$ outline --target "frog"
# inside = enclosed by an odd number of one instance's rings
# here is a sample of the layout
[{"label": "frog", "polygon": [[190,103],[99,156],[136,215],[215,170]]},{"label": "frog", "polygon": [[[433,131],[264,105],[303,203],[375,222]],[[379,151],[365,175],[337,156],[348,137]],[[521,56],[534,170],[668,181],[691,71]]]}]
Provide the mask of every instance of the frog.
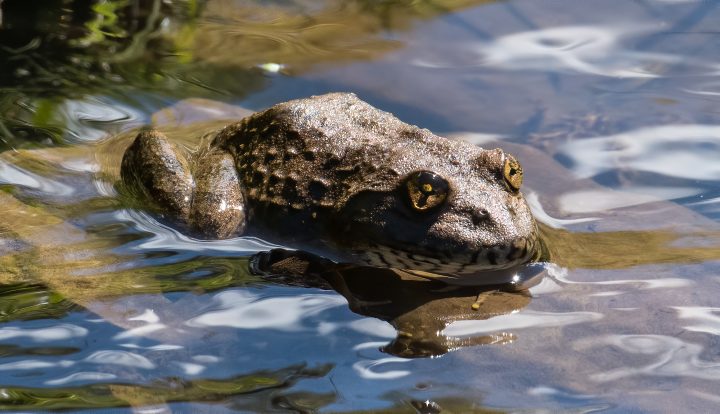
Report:
[{"label": "frog", "polygon": [[425,277],[440,275],[448,282],[462,284],[470,280],[483,280],[488,273],[506,275],[537,257],[540,245],[537,224],[521,191],[524,170],[515,157],[499,148],[485,149],[463,141],[440,137],[425,129],[404,122],[349,93],[337,92],[283,102],[230,124],[209,136],[193,151],[177,146],[159,130],[150,128],[140,131],[123,155],[120,172],[122,184],[137,197],[146,200],[150,209],[159,219],[198,239],[226,239],[240,236],[255,237],[292,249],[302,250],[339,263],[373,267],[400,269]]}]

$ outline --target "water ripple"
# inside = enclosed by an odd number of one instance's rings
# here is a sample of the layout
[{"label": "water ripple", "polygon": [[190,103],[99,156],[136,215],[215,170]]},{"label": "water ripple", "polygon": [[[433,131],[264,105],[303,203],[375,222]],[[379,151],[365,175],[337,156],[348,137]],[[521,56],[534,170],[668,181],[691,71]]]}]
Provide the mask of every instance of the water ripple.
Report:
[{"label": "water ripple", "polygon": [[211,307],[216,309],[204,313],[187,321],[187,326],[199,327],[223,326],[244,329],[273,329],[289,331],[295,331],[307,329],[302,325],[303,321],[328,309],[346,305],[346,301],[342,297],[331,294],[308,294],[285,297],[275,297],[263,298],[246,291],[235,290],[222,292],[214,296]]},{"label": "water ripple", "polygon": [[547,213],[540,201],[538,194],[534,192],[528,192],[526,195],[526,200],[531,209],[533,214],[538,221],[556,229],[566,228],[571,225],[595,221],[600,219],[596,217],[588,217],[573,219],[564,219],[556,218]]},{"label": "water ripple", "polygon": [[688,187],[661,187],[634,186],[625,187],[621,190],[601,189],[596,189],[568,192],[561,195],[557,201],[562,212],[573,214],[589,214],[650,203],[662,200],[670,200],[693,196],[702,193],[703,189]]},{"label": "water ripple", "polygon": [[20,339],[29,340],[35,342],[48,342],[66,340],[74,338],[78,338],[87,336],[89,331],[87,329],[80,326],[68,324],[61,324],[51,327],[34,329],[30,328],[8,327],[0,328],[0,341],[6,341],[16,339]]},{"label": "water ripple", "polygon": [[691,280],[683,278],[665,277],[658,277],[654,279],[632,279],[610,280],[582,281],[569,280],[567,272],[557,272],[552,275],[557,280],[565,284],[574,284],[608,286],[637,285],[639,289],[670,289],[689,288],[695,286],[695,282]]},{"label": "water ripple", "polygon": [[156,367],[155,364],[146,358],[138,354],[125,351],[109,350],[101,350],[93,353],[84,360],[85,362],[97,364],[118,365],[127,367],[131,367],[147,369],[152,369]]},{"label": "water ripple", "polygon": [[695,324],[682,326],[683,328],[690,331],[701,332],[716,335],[720,335],[720,318],[717,314],[720,310],[720,308],[693,306],[679,306],[673,308],[678,311],[678,318],[692,320]]},{"label": "water ripple", "polygon": [[112,380],[117,378],[117,376],[113,374],[108,373],[90,372],[86,372],[77,372],[64,377],[52,380],[45,381],[45,384],[52,386],[63,385],[75,382],[98,381]]},{"label": "water ripple", "polygon": [[23,370],[33,370],[60,367],[66,368],[75,365],[75,361],[67,360],[46,361],[29,359],[19,361],[2,364],[0,364],[0,371]]},{"label": "water ripple", "polygon": [[181,368],[182,372],[186,375],[197,375],[203,372],[206,367],[202,365],[193,363],[183,362],[174,361],[174,364]]},{"label": "water ripple", "polygon": [[497,316],[493,318],[485,320],[470,320],[456,321],[450,324],[442,333],[446,335],[458,337],[506,331],[514,329],[540,328],[565,326],[580,323],[584,323],[598,320],[603,318],[602,314],[595,312],[578,312],[558,313],[534,311],[529,310],[520,312]]},{"label": "water ripple", "polygon": [[108,127],[117,124],[122,124],[126,127],[131,124],[139,124],[146,120],[146,116],[140,111],[116,100],[105,98],[93,97],[80,100],[67,100],[56,111],[56,116],[62,117],[65,123],[65,130],[72,135],[73,140],[86,142],[91,141],[97,141],[108,136]]},{"label": "water ripple", "polygon": [[642,128],[614,135],[572,141],[561,146],[559,152],[573,162],[570,168],[578,177],[586,178],[596,176],[605,172],[622,169],[655,173],[670,177],[698,180],[720,180],[720,165],[717,161],[720,157],[720,125],[680,124]]},{"label": "water ripple", "polygon": [[690,377],[708,380],[720,380],[720,363],[702,360],[700,356],[703,351],[702,346],[669,336],[659,335],[609,335],[602,338],[592,338],[593,346],[608,345],[627,353],[648,356],[652,356],[652,362],[639,366],[626,366],[591,375],[591,379],[598,382],[607,382],[634,376],[645,375],[675,377]]},{"label": "water ripple", "polygon": [[75,189],[57,181],[39,175],[26,170],[2,160],[0,160],[0,184],[9,184],[28,188],[40,191],[49,195],[60,196],[69,196],[75,193]]},{"label": "water ripple", "polygon": [[135,210],[122,210],[115,213],[117,221],[130,222],[140,231],[150,236],[135,242],[126,244],[118,248],[118,252],[125,252],[172,251],[180,253],[184,251],[193,252],[201,251],[205,254],[217,254],[238,253],[247,255],[261,251],[282,247],[253,237],[242,237],[220,240],[202,240],[194,239],[181,233],[177,230],[160,223],[147,213]]},{"label": "water ripple", "polygon": [[373,318],[365,318],[353,321],[348,324],[348,327],[362,334],[375,336],[383,338],[392,339],[396,337],[396,331],[388,322]]},{"label": "water ripple", "polygon": [[624,50],[619,47],[619,42],[622,37],[648,30],[640,27],[633,28],[611,27],[567,26],[517,33],[504,36],[483,47],[479,48],[484,64],[508,69],[521,70],[535,69],[545,71],[550,70],[576,72],[603,76],[647,78],[660,76],[651,71],[650,64],[657,62],[677,62],[681,60],[680,56]]},{"label": "water ripple", "polygon": [[485,66],[508,70],[577,73],[618,78],[655,78],[667,76],[662,70],[669,65],[680,63],[696,68],[696,75],[709,75],[717,73],[720,66],[716,63],[674,54],[636,51],[623,47],[622,42],[625,38],[640,36],[657,31],[657,27],[634,23],[630,25],[588,26],[562,26],[522,32],[501,36],[489,42],[471,44],[466,47],[467,53],[459,61],[448,63],[446,59],[415,59],[414,65],[433,68],[472,67]]},{"label": "water ripple", "polygon": [[376,380],[388,380],[401,378],[409,375],[412,373],[407,370],[392,370],[381,372],[377,372],[373,369],[387,364],[398,363],[405,363],[412,360],[394,357],[388,357],[375,360],[365,361],[359,361],[353,364],[353,368],[361,378]]}]

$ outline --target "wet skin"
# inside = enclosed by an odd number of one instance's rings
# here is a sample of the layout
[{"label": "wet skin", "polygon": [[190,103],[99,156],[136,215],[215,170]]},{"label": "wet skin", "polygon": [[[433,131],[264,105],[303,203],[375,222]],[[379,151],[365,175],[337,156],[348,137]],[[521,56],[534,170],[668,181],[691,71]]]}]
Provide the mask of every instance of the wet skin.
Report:
[{"label": "wet skin", "polygon": [[193,235],[213,240],[245,235],[255,236],[292,248],[300,249],[340,262],[448,275],[450,281],[460,281],[485,272],[512,269],[530,260],[537,251],[537,226],[519,189],[522,182],[522,170],[515,158],[499,149],[485,150],[468,143],[439,137],[424,129],[403,123],[389,113],[378,110],[351,94],[335,93],[282,103],[225,127],[193,154],[184,152],[154,129],[141,132],[124,154],[121,170],[123,182],[150,202],[161,217]]}]

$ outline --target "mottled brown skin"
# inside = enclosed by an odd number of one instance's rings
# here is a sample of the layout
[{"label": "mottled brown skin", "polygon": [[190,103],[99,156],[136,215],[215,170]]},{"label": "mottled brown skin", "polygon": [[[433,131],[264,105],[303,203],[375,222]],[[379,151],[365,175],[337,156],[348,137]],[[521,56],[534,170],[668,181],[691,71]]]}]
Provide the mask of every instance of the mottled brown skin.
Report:
[{"label": "mottled brown skin", "polygon": [[[528,206],[518,190],[521,175],[508,176],[509,164],[514,175],[521,169],[514,159],[499,149],[485,150],[465,142],[450,140],[433,135],[430,131],[406,124],[386,112],[380,111],[351,94],[335,93],[282,103],[219,130],[213,141],[191,157],[191,162],[157,131],[142,131],[123,157],[122,179],[153,200],[159,211],[194,234],[207,238],[227,238],[242,234],[256,236],[290,247],[305,250],[337,261],[437,273],[459,278],[479,272],[512,268],[531,259],[537,248],[537,228]],[[430,175],[434,189],[441,188],[440,192],[418,194]]]}]

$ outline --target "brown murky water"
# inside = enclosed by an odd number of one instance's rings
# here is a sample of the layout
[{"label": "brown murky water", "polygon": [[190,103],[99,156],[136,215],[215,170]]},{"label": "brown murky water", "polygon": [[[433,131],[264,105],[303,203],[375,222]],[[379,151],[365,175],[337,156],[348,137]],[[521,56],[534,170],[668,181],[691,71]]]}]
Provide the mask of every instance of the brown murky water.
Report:
[{"label": "brown murky water", "polygon": [[[100,412],[502,412],[506,411],[713,412],[719,399],[720,276],[720,77],[719,6],[709,1],[467,1],[321,1],[255,2],[214,0],[206,2],[49,2],[43,13],[0,1],[0,135],[3,149],[0,159],[0,408],[12,412],[91,409]],[[541,225],[550,261],[536,266],[543,274],[527,292],[511,293],[465,288],[448,291],[436,283],[388,272],[349,274],[313,288],[289,286],[249,274],[248,258],[274,246],[253,238],[200,242],[163,226],[115,191],[119,160],[135,128],[152,122],[190,148],[201,135],[247,113],[288,99],[332,91],[350,91],[405,121],[484,146],[501,146],[518,156],[526,172],[525,192]]]}]

